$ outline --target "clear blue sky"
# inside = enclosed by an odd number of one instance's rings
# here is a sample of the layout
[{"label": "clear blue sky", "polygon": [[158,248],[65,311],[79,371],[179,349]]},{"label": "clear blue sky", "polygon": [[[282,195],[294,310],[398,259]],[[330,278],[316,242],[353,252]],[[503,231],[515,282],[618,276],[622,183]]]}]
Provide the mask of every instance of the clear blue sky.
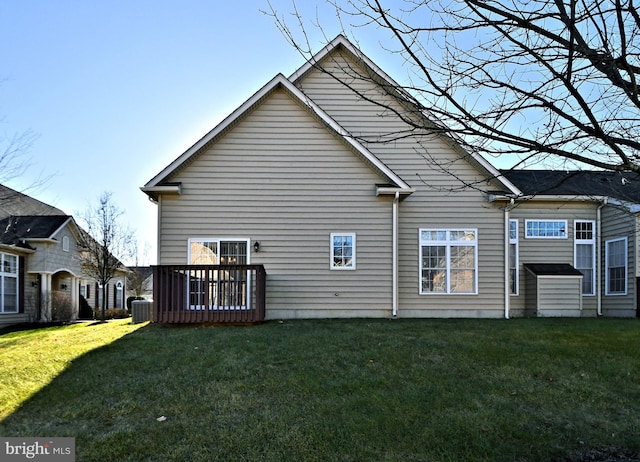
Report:
[{"label": "clear blue sky", "polygon": [[[132,0],[3,0],[0,5],[0,137],[30,130],[39,135],[29,153],[32,165],[24,176],[8,183],[11,188],[22,189],[41,176],[52,176],[44,186],[29,194],[74,216],[96,203],[102,192],[112,191],[115,204],[125,212],[123,221],[135,230],[140,247],[151,246],[146,264],[156,263],[156,208],[138,188],[143,185],[279,72],[288,75],[303,64],[303,59],[286,41],[270,17],[260,12],[268,8],[267,0]],[[330,39],[341,31],[334,14],[323,0],[301,0],[298,6],[309,23],[315,20],[318,6],[323,28]],[[375,31],[358,31],[363,51],[395,78]],[[271,4],[284,16],[293,11],[290,0],[272,0]],[[316,52],[326,43],[319,31],[309,26]]]}]

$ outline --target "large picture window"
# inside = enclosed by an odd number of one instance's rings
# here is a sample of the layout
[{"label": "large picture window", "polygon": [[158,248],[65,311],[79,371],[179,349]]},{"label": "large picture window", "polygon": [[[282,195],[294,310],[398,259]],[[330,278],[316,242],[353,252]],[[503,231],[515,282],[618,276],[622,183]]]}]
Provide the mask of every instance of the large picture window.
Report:
[{"label": "large picture window", "polygon": [[0,253],[0,313],[18,313],[18,257],[10,254]]},{"label": "large picture window", "polygon": [[582,291],[583,295],[595,295],[595,248],[596,244],[595,237],[595,221],[576,220],[574,224],[574,232],[575,236],[574,243],[574,265],[583,275]]},{"label": "large picture window", "polygon": [[477,229],[419,229],[420,249],[420,294],[477,294]]},{"label": "large picture window", "polygon": [[607,241],[605,248],[606,253],[605,257],[606,265],[606,295],[626,295],[627,291],[627,237]]}]

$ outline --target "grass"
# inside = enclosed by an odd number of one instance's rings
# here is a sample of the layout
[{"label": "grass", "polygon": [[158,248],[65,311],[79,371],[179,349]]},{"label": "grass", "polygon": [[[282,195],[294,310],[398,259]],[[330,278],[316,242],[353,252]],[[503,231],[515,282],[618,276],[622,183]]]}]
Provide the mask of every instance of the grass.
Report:
[{"label": "grass", "polygon": [[[82,325],[0,335],[0,401],[5,418],[0,424],[0,436],[75,436],[78,461],[210,461],[214,460],[321,461],[524,461],[579,460],[580,455],[598,451],[636,454],[640,449],[640,322],[635,320],[518,319],[514,320],[326,320],[271,322],[251,327],[164,328],[157,325],[134,326],[121,321],[95,326]],[[38,370],[64,356],[69,358],[34,381],[45,387],[14,398],[3,391],[8,385],[20,388],[24,379],[5,381],[28,362]],[[78,349],[89,352],[78,358]]]}]

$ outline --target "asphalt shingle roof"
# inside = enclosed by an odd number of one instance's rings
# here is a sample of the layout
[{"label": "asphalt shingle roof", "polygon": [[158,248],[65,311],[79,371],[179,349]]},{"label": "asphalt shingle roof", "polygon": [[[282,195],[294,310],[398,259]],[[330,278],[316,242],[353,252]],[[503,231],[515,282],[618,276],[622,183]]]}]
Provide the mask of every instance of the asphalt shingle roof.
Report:
[{"label": "asphalt shingle roof", "polygon": [[11,216],[4,219],[0,220],[0,244],[16,245],[25,239],[43,239],[50,238],[56,230],[57,230],[71,217],[66,215],[28,215],[24,216]]},{"label": "asphalt shingle roof", "polygon": [[526,195],[554,195],[605,196],[623,201],[640,204],[640,175],[630,172],[596,171],[560,171],[538,170],[501,170],[502,174]]}]

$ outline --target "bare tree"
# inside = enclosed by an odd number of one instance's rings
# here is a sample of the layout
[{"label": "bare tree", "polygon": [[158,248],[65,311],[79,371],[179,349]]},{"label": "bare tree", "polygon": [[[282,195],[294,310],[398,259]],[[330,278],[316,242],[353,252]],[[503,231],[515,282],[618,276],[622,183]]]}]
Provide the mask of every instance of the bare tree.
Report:
[{"label": "bare tree", "polygon": [[[486,156],[508,157],[511,165],[520,167],[542,162],[564,168],[586,167],[640,173],[640,98],[638,82],[640,75],[640,13],[632,0],[407,0],[390,3],[381,0],[328,0],[343,25],[348,19],[353,29],[378,27],[388,33],[389,42],[382,45],[386,50],[400,55],[408,70],[407,84],[393,90],[410,96],[418,108],[439,124],[420,127],[421,119],[398,113],[411,127],[442,131],[463,141],[466,146]],[[303,18],[293,4],[293,17],[302,34],[297,33],[272,6],[270,13],[289,41],[309,59],[312,54],[305,27],[313,18]]]},{"label": "bare tree", "polygon": [[28,168],[30,164],[27,154],[37,136],[32,131],[26,131],[9,137],[5,136],[0,136],[0,184],[4,183],[17,177],[22,175]]},{"label": "bare tree", "polygon": [[97,205],[93,208],[89,208],[81,218],[87,232],[80,255],[83,271],[85,275],[95,280],[101,287],[102,292],[101,315],[101,320],[105,321],[108,283],[115,277],[117,272],[126,270],[121,260],[127,258],[132,252],[133,233],[121,221],[123,213],[113,202],[111,193],[105,191],[100,197]]},{"label": "bare tree", "polygon": [[145,244],[144,249],[141,255],[137,242],[132,243],[133,267],[129,269],[129,272],[127,278],[127,285],[136,297],[141,297],[145,289],[145,282],[149,276],[150,268],[147,264],[148,257],[149,243]]}]

